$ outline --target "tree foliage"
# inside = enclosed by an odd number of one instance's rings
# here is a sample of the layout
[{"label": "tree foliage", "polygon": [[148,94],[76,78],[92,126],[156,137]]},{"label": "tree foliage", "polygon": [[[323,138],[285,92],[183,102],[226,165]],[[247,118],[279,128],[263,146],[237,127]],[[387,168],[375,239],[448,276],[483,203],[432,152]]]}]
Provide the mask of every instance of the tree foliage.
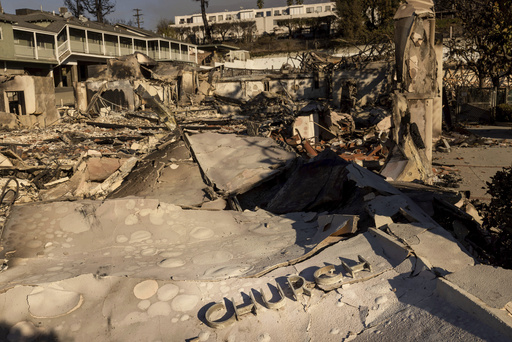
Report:
[{"label": "tree foliage", "polygon": [[365,33],[365,27],[364,22],[362,1],[358,0],[336,0],[336,11],[338,16],[339,26],[338,24],[340,34],[343,38],[351,40],[357,40],[361,38]]},{"label": "tree foliage", "polygon": [[234,23],[228,22],[222,22],[220,23],[215,23],[211,25],[211,29],[213,34],[217,36],[221,36],[222,41],[226,41],[226,36],[233,28]]},{"label": "tree foliage", "polygon": [[314,39],[316,39],[318,34],[323,31],[324,35],[329,35],[331,27],[333,21],[333,17],[311,17],[309,18],[301,18],[281,19],[276,21],[276,24],[281,27],[286,27],[288,30],[288,37],[291,38],[295,36],[302,37],[305,30],[308,28]]},{"label": "tree foliage", "polygon": [[257,6],[260,10],[261,9],[264,7],[264,0],[257,0]]},{"label": "tree foliage", "polygon": [[512,23],[510,19],[512,14],[512,3],[508,0],[454,0],[454,5],[463,26],[463,39],[451,42],[450,50],[451,55],[460,61],[478,76],[480,88],[484,86],[486,79],[490,79],[494,87],[498,87],[502,78],[512,74]]},{"label": "tree foliage", "polygon": [[97,21],[102,23],[106,21],[105,17],[114,11],[116,5],[115,0],[64,0],[64,6],[66,6],[75,17],[78,17],[86,12],[92,15]]},{"label": "tree foliage", "polygon": [[174,28],[169,25],[175,24],[173,20],[165,19],[160,19],[157,24],[156,29],[157,33],[166,37],[173,38],[177,38],[177,35]]},{"label": "tree foliage", "polygon": [[370,33],[373,37],[377,34],[385,34],[389,35],[393,28],[393,18],[401,0],[336,0],[336,10],[339,20],[340,35],[344,38],[351,41],[357,41],[364,40]]},{"label": "tree foliage", "polygon": [[87,12],[95,17],[98,22],[102,23],[105,21],[105,17],[109,14],[113,12],[116,4],[114,0],[82,0],[83,6]]},{"label": "tree foliage", "polygon": [[64,6],[68,8],[68,10],[72,13],[74,17],[80,17],[80,15],[84,15],[85,11],[83,4],[82,5],[83,0],[64,0]]},{"label": "tree foliage", "polygon": [[183,26],[179,26],[174,28],[174,31],[176,35],[176,39],[183,41],[187,40],[187,41],[191,42],[190,38],[192,33],[192,31],[190,27]]},{"label": "tree foliage", "polygon": [[483,204],[481,208],[481,213],[483,217],[483,228],[490,232],[487,242],[491,245],[486,248],[490,260],[493,264],[507,268],[512,269],[512,167],[508,167],[496,173],[491,179],[491,182],[487,182],[488,188],[488,192],[492,198],[489,204]]}]

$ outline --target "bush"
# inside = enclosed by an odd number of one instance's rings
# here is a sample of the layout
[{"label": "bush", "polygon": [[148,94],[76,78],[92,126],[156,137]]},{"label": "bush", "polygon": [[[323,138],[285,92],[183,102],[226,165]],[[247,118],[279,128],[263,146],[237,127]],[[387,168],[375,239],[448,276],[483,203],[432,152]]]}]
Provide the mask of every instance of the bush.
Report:
[{"label": "bush", "polygon": [[496,107],[496,121],[507,122],[512,122],[512,105],[503,103],[505,104],[501,104]]},{"label": "bush", "polygon": [[483,217],[483,228],[487,230],[490,238],[491,250],[487,251],[493,256],[491,262],[495,265],[511,269],[512,267],[512,167],[508,167],[496,173],[487,184],[488,186],[488,192],[492,197],[490,204],[483,204],[480,209]]}]

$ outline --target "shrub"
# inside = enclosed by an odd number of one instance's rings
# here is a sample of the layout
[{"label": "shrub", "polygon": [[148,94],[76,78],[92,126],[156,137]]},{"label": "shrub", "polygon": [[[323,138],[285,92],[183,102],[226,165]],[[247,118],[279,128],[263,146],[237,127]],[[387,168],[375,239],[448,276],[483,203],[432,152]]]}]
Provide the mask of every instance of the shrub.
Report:
[{"label": "shrub", "polygon": [[487,182],[488,188],[488,192],[492,198],[489,204],[483,204],[481,208],[481,213],[483,217],[483,228],[488,231],[491,247],[490,253],[493,257],[492,263],[506,268],[512,268],[512,167],[508,167],[496,173],[491,179],[491,183]]},{"label": "shrub", "polygon": [[496,108],[496,121],[508,122],[512,122],[512,105],[503,103],[503,104],[498,105]]}]

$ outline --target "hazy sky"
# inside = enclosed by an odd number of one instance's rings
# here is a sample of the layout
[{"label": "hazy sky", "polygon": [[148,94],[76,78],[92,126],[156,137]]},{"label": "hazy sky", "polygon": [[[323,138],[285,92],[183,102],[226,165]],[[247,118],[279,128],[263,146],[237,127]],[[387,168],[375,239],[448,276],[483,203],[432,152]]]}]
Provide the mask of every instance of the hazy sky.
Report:
[{"label": "hazy sky", "polygon": [[[157,22],[161,19],[170,19],[174,20],[174,16],[191,14],[200,12],[200,2],[192,0],[147,0],[143,1],[137,0],[116,0],[116,7],[115,12],[106,17],[111,20],[120,19],[135,21],[133,8],[140,8],[143,15],[144,28],[151,30],[155,29]],[[0,0],[4,10],[4,12],[14,14],[16,9],[23,8],[40,9],[42,5],[44,11],[54,11],[58,12],[58,8],[63,5],[64,0]],[[257,0],[210,0],[207,12],[217,12],[226,10],[235,10],[241,7],[246,8],[256,8]],[[282,6],[286,6],[286,0],[265,0],[265,7]],[[305,0],[304,3],[313,3],[328,2],[328,0]]]}]

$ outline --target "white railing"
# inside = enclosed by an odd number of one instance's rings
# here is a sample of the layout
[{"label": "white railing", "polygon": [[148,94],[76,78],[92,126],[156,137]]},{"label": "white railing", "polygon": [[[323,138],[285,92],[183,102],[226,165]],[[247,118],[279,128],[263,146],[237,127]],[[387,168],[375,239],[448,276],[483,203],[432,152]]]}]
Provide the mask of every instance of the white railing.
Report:
[{"label": "white railing", "polygon": [[58,46],[58,55],[59,59],[67,52],[69,51],[68,43],[67,39],[66,41],[62,43],[62,44]]},{"label": "white railing", "polygon": [[14,49],[16,57],[17,56],[24,57],[28,57],[35,58],[35,50],[33,47],[27,46],[18,45],[14,45]]},{"label": "white railing", "polygon": [[[86,53],[85,47],[76,44],[76,42],[71,42],[71,44],[74,46],[70,47],[70,41],[66,40],[58,45],[57,50],[58,60],[60,64],[71,52]],[[102,54],[111,57],[119,56],[118,46],[105,46],[105,51],[103,51],[103,45],[93,43],[89,42],[88,54]],[[166,59],[170,57],[171,60],[184,61],[193,61],[194,57],[189,55],[188,51],[181,51],[173,49],[171,51],[162,49],[160,53],[160,59]],[[26,55],[33,55],[33,49],[30,48],[17,51],[19,54]],[[150,50],[149,54],[151,58],[158,59],[159,55],[158,50]],[[121,47],[121,55],[130,54],[133,48]],[[145,48],[134,47],[134,51],[140,51],[143,53],[147,53]]]}]

